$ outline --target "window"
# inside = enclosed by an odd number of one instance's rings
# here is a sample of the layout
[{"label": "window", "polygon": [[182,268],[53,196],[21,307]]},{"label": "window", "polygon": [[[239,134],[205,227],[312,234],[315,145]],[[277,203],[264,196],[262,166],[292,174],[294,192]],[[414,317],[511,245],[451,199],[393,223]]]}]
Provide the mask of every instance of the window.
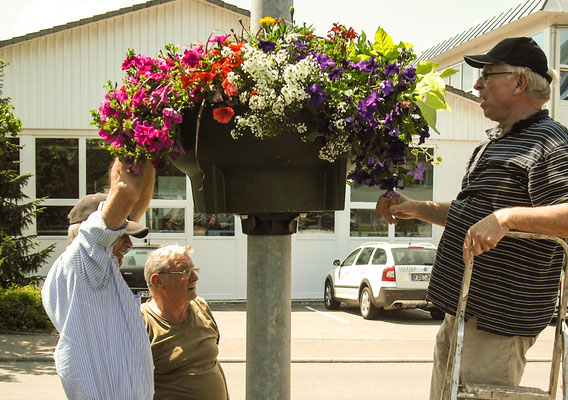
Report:
[{"label": "window", "polygon": [[153,196],[154,199],[181,200],[186,200],[186,175],[183,173],[169,162],[166,162],[164,168],[160,171],[156,172],[155,182]]},{"label": "window", "polygon": [[309,233],[330,234],[334,233],[335,213],[334,211],[329,211],[327,212],[315,212],[307,213],[306,217],[301,217],[298,222],[298,232],[303,233]]},{"label": "window", "polygon": [[341,265],[342,266],[347,266],[352,265],[355,259],[355,258],[358,254],[360,249],[356,249],[351,253],[347,257],[343,262]]},{"label": "window", "polygon": [[234,214],[209,214],[195,213],[193,225],[194,231],[194,236],[234,236],[235,234],[234,220],[235,220]]},{"label": "window", "polygon": [[356,265],[366,265],[368,264],[370,259],[371,259],[371,255],[373,251],[373,248],[364,248],[361,252],[357,260]]},{"label": "window", "polygon": [[79,164],[78,139],[50,139],[36,138],[36,195],[38,198],[47,196],[51,198],[70,199],[77,199],[79,196]]},{"label": "window", "polygon": [[113,158],[109,152],[104,146],[105,141],[97,139],[88,139],[86,142],[86,176],[87,194],[100,193],[104,193],[109,189],[110,181],[109,173]]},{"label": "window", "polygon": [[170,233],[183,233],[185,230],[185,208],[149,208],[146,213],[146,224],[149,228],[151,232]]},{"label": "window", "polygon": [[67,235],[68,221],[67,216],[72,207],[68,205],[50,205],[48,200],[57,199],[79,199],[79,160],[78,139],[64,139],[36,138],[36,198],[48,197],[44,210],[37,216],[37,235]]},{"label": "window", "polygon": [[462,70],[463,64],[464,63],[453,66],[452,68],[457,70],[457,72],[449,77],[449,85],[457,89],[463,89],[462,78]]},{"label": "window", "polygon": [[388,237],[388,223],[383,219],[379,220],[376,213],[375,209],[352,209],[350,215],[350,235],[353,237]]},{"label": "window", "polygon": [[67,217],[73,206],[50,206],[45,208],[37,217],[37,235],[52,235],[67,236],[67,232],[69,224]]},{"label": "window", "polygon": [[560,31],[560,92],[560,96],[561,100],[568,100],[568,28]]},{"label": "window", "polygon": [[386,264],[387,260],[386,251],[380,248],[377,248],[373,256],[371,264],[376,265],[381,265]]}]

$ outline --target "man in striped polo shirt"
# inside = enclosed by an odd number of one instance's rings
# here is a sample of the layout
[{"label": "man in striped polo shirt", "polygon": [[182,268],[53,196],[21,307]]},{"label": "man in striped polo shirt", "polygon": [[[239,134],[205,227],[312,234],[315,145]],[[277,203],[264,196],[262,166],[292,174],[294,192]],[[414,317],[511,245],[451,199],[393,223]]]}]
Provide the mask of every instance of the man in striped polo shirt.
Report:
[{"label": "man in striped polo shirt", "polygon": [[519,385],[526,362],[525,354],[535,341],[538,334],[549,324],[554,312],[563,255],[559,246],[548,242],[504,237],[511,230],[524,231],[568,237],[568,129],[550,118],[543,106],[550,98],[550,83],[558,76],[548,68],[545,54],[531,38],[521,37],[504,39],[486,54],[464,57],[468,64],[483,71],[473,87],[478,90],[484,115],[498,124],[472,154],[457,198],[451,202],[417,201],[402,195],[394,198],[380,197],[377,206],[377,214],[390,223],[396,223],[396,218],[415,218],[445,227],[430,281],[428,299],[447,314],[437,335],[430,395],[431,400],[440,400],[442,386],[464,268],[471,252],[476,256],[466,312],[466,323],[461,371],[464,382],[495,384],[514,386]]},{"label": "man in striped polo shirt", "polygon": [[68,399],[127,400],[152,399],[154,391],[153,378],[153,364],[149,341],[139,309],[141,300],[134,296],[118,270],[124,256],[132,246],[129,236],[145,237],[149,229],[136,223],[147,209],[153,190],[154,170],[150,163],[144,162],[140,174],[132,173],[126,165],[116,160],[111,170],[111,187],[108,195],[101,194],[89,195],[80,200],[70,212],[69,245],[50,270],[42,290],[43,306],[60,335],[54,354],[56,368]]}]

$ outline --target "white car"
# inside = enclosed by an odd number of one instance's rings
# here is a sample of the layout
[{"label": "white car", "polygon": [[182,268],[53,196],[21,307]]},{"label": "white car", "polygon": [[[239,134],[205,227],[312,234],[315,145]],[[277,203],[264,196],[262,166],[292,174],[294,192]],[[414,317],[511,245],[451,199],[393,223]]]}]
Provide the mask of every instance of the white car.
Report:
[{"label": "white car", "polygon": [[429,311],[434,319],[442,319],[445,314],[426,301],[427,290],[436,253],[436,247],[431,244],[392,244],[381,242],[370,242],[362,245],[351,252],[343,261],[334,260],[335,269],[331,270],[325,280],[324,293],[324,299],[325,307],[331,310],[339,308],[341,303],[359,305],[362,317],[366,319],[373,319],[381,309],[387,310],[413,308],[421,308]]}]

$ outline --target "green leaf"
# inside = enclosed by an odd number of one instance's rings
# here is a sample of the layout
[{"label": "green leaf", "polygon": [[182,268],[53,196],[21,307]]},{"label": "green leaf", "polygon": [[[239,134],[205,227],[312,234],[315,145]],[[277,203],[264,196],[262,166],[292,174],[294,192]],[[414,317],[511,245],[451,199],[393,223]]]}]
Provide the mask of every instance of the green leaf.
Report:
[{"label": "green leaf", "polygon": [[445,78],[455,74],[455,73],[459,72],[459,70],[451,68],[448,68],[444,70],[440,75],[441,78]]},{"label": "green leaf", "polygon": [[386,56],[394,50],[396,50],[396,47],[391,37],[379,26],[375,34],[375,43],[372,45],[373,49]]},{"label": "green leaf", "polygon": [[412,100],[419,108],[423,116],[427,123],[435,132],[440,133],[435,127],[437,120],[436,109],[430,105],[418,99]]},{"label": "green leaf", "polygon": [[435,71],[439,64],[435,63],[426,61],[421,61],[417,64],[416,73],[419,75],[425,75],[434,71]]}]

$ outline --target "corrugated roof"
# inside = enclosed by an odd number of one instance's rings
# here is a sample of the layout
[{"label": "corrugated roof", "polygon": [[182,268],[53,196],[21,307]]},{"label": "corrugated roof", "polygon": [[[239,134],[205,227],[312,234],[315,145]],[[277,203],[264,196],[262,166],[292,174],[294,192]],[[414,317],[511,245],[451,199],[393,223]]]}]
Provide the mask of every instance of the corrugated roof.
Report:
[{"label": "corrugated roof", "polygon": [[472,27],[467,30],[452,37],[443,42],[428,49],[421,53],[416,61],[427,60],[440,54],[450,50],[475,38],[483,35],[490,31],[497,29],[505,25],[539,11],[544,10],[549,0],[529,0],[519,4],[513,8]]},{"label": "corrugated roof", "polygon": [[[138,4],[102,14],[61,25],[46,29],[36,32],[0,41],[0,47],[3,47],[40,37],[76,27],[111,18],[139,10],[175,1],[177,0],[152,0],[144,3]],[[249,17],[250,17],[250,11],[224,2],[220,0],[200,0]]]}]

